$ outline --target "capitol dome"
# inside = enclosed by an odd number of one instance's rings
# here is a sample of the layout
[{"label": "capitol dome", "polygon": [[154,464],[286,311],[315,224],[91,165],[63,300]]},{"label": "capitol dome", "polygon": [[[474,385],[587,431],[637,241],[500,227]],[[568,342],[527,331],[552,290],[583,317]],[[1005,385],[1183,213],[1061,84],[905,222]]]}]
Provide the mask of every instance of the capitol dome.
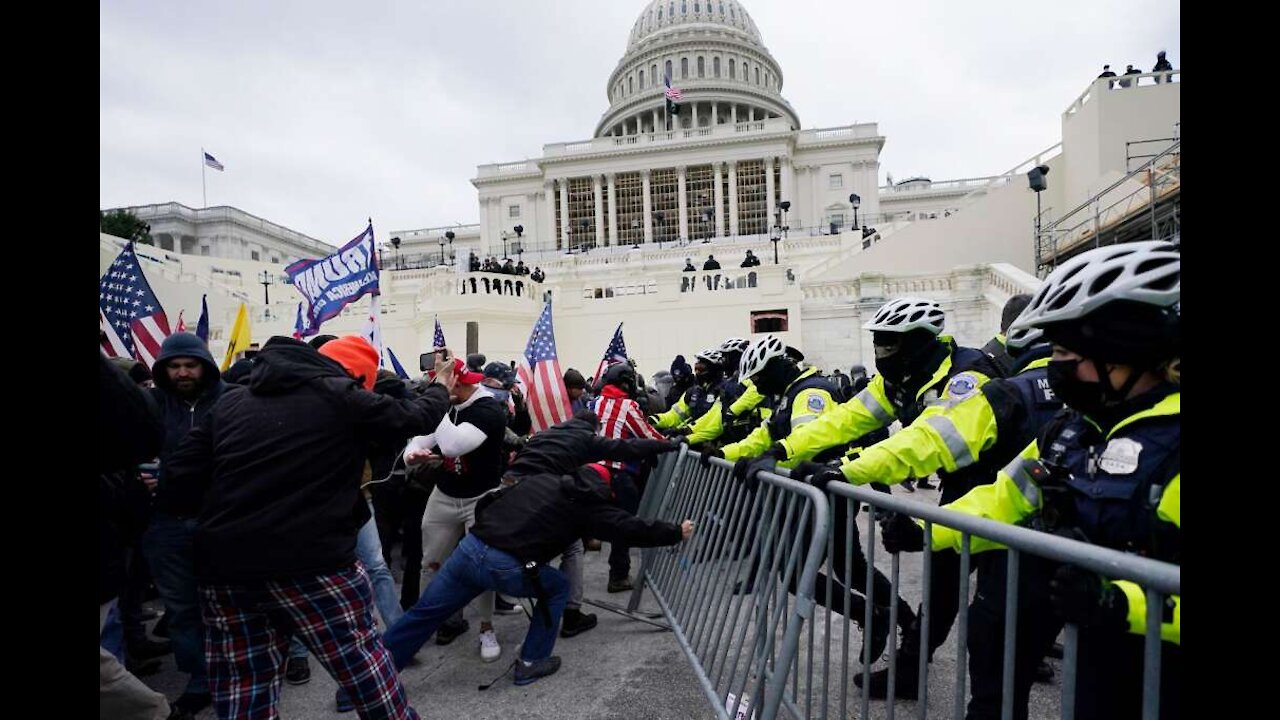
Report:
[{"label": "capitol dome", "polygon": [[667,131],[663,76],[670,74],[672,86],[682,91],[681,114],[670,119],[670,129],[709,127],[713,125],[785,118],[798,130],[799,117],[781,94],[783,78],[781,68],[765,46],[753,20],[738,0],[652,0],[643,10],[632,27],[624,56],[608,79],[607,94],[610,105],[597,126],[595,136],[621,136]]}]

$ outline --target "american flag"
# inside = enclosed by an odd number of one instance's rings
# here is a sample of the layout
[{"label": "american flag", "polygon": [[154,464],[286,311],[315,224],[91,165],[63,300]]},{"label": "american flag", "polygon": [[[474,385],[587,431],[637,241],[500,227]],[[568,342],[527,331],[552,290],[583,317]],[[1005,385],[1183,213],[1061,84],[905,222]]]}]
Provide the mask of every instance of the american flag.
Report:
[{"label": "american flag", "polygon": [[532,431],[536,433],[570,418],[571,412],[558,360],[553,330],[551,304],[546,301],[543,311],[534,327],[518,368],[518,374],[526,391],[527,402],[532,421]]},{"label": "american flag", "polygon": [[183,316],[184,310],[180,310],[179,318],[174,332],[180,333],[183,332],[187,332]]},{"label": "american flag", "polygon": [[682,99],[682,94],[680,89],[672,86],[670,76],[668,75],[664,75],[665,95],[669,100],[677,101]]},{"label": "american flag", "polygon": [[603,373],[608,366],[616,362],[623,362],[627,361],[628,357],[622,330],[623,324],[620,323],[615,332],[609,345],[596,369],[594,377],[598,378],[602,377]]},{"label": "american flag", "polygon": [[439,322],[438,318],[436,316],[433,340],[433,350],[437,351],[447,347],[442,327]]},{"label": "american flag", "polygon": [[203,152],[205,165],[219,171],[224,171],[224,166],[210,154],[207,152]]},{"label": "american flag", "polygon": [[104,352],[110,357],[132,357],[151,367],[159,353],[161,344],[170,333],[169,323],[163,309],[142,272],[131,241],[113,262],[108,271],[100,278],[100,326],[106,336],[101,343]]}]

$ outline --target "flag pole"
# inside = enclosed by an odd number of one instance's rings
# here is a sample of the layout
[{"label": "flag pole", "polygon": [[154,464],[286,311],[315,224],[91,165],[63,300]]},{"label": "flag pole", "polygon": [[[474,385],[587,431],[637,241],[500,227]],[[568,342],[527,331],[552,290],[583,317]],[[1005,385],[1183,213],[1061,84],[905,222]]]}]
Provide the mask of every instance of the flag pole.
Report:
[{"label": "flag pole", "polygon": [[201,151],[202,184],[202,192],[203,208],[207,208],[207,186],[205,178],[205,169],[206,165],[204,157],[205,153],[202,146]]}]

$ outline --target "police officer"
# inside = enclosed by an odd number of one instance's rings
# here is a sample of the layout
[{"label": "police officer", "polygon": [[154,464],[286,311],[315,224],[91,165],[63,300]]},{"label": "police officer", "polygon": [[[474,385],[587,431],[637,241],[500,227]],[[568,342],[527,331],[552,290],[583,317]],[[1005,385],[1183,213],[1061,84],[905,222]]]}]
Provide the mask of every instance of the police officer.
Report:
[{"label": "police officer", "polygon": [[[1062,534],[1102,546],[1180,564],[1180,393],[1177,367],[1180,353],[1180,255],[1171,244],[1157,240],[1108,246],[1085,252],[1056,268],[1013,328],[1041,328],[1054,347],[1046,373],[1052,390],[1067,406],[1036,439],[1000,472],[992,485],[978,487],[945,507],[949,509]],[[1019,594],[1042,598],[1047,602],[1028,601],[1025,615],[1020,604],[1015,679],[1015,717],[1026,717],[1030,665],[1042,656],[1063,621],[1080,625],[1075,700],[1078,717],[1139,717],[1143,684],[1143,634],[1148,610],[1143,590],[1130,581],[1111,581],[1078,567],[1041,560],[1022,565]],[[1178,716],[1180,648],[1180,597],[1170,597],[1155,611],[1160,613],[1162,642],[1160,705],[1161,717]],[[934,524],[931,541],[934,548],[959,548],[961,533]],[[994,717],[999,703],[970,709],[970,718]],[[973,553],[1000,546],[974,537]]]},{"label": "police officer", "polygon": [[980,349],[1001,369],[1004,377],[1012,376],[1015,362],[1006,345],[1006,337],[1010,326],[1026,307],[1032,298],[1030,294],[1015,294],[1003,305],[1000,332]]},{"label": "police officer", "polygon": [[734,337],[726,340],[719,348],[723,356],[726,373],[733,373],[725,382],[723,391],[715,407],[694,423],[687,440],[691,447],[714,441],[724,445],[743,439],[766,416],[767,404],[764,397],[749,380],[739,378],[740,360],[751,343],[744,338]]},{"label": "police officer", "polygon": [[[866,449],[856,458],[828,471],[819,480],[847,481],[856,485],[878,482],[893,484],[939,472],[952,475],[968,471],[974,482],[989,482],[995,470],[1009,461],[1045,427],[1062,405],[1048,386],[1047,367],[1050,349],[1038,329],[1027,328],[1009,334],[1006,343],[1011,366],[1022,370],[1009,379],[995,379],[970,391],[953,395],[948,402],[927,407],[915,421],[893,436]],[[927,655],[931,659],[934,651],[944,642],[958,604],[958,568],[947,567],[937,573],[931,572],[931,606],[947,612],[939,624],[944,630],[931,630]],[[920,628],[917,624],[904,635],[897,669],[895,696],[915,700],[918,688]],[[975,690],[993,675],[997,701],[999,697],[1000,644],[987,642],[970,644],[970,667]],[[1003,593],[993,593],[981,616],[992,621],[975,623],[975,610],[969,613],[973,637],[998,637],[1003,627]],[[886,698],[888,670],[871,673],[870,697]],[[995,571],[1003,581],[1004,556],[985,559],[979,572]],[[891,524],[904,523],[916,528],[903,516],[895,516]],[[980,590],[978,603],[985,597]],[[854,681],[861,685],[861,674]]]},{"label": "police officer", "polygon": [[694,383],[668,411],[649,418],[650,423],[667,434],[684,435],[691,431],[691,425],[711,409],[719,398],[724,380],[723,355],[718,349],[705,349],[695,354]]}]

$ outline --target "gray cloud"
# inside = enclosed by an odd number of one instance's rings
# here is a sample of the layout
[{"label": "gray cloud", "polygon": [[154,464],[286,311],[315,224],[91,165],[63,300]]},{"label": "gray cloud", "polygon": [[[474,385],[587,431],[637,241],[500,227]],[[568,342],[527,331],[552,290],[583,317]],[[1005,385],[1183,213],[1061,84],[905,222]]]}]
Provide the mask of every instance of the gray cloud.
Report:
[{"label": "gray cloud", "polygon": [[[332,243],[346,242],[371,215],[381,236],[384,231],[476,221],[475,165],[539,156],[543,144],[588,138],[606,105],[605,81],[622,54],[642,1],[338,2],[113,2],[101,4],[100,202],[103,207],[174,200],[199,206],[201,145],[226,165],[226,173],[208,172],[209,203],[233,205]],[[880,163],[898,178],[921,173],[937,179],[988,175],[1004,171],[1058,140],[1061,113],[1108,61],[1120,73],[1128,62],[1148,71],[1162,47],[1179,68],[1179,6],[1157,0],[1030,3],[1020,1],[863,3],[834,0],[744,0],[767,45],[784,69],[784,93],[809,128],[875,121],[887,139]]]}]

